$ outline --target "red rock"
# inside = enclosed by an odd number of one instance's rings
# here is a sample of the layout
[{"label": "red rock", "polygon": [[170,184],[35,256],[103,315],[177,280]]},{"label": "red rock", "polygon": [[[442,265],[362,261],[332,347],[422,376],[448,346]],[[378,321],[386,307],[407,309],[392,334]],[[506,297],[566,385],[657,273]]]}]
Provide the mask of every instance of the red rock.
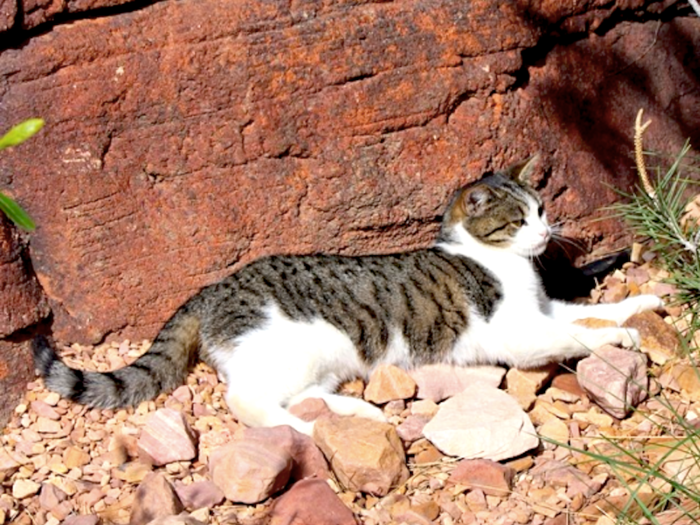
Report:
[{"label": "red rock", "polygon": [[270,525],[356,525],[357,521],[350,510],[342,502],[325,481],[317,479],[306,479],[296,483],[275,502],[270,512]]},{"label": "red rock", "polygon": [[149,417],[138,441],[139,452],[144,454],[151,459],[154,465],[164,465],[168,463],[193,459],[197,455],[196,436],[181,412],[167,408],[158,410]]},{"label": "red rock", "polygon": [[[687,48],[698,48],[697,20],[682,16],[663,23],[639,21],[636,10],[664,7],[635,0],[564,2],[372,2],[345,9],[334,3],[262,3],[246,0],[234,11],[219,0],[157,3],[108,17],[110,38],[105,38],[104,17],[87,17],[30,35],[15,27],[11,38],[0,37],[0,75],[4,80],[0,124],[4,129],[21,117],[40,113],[51,128],[3,156],[4,189],[20,200],[40,226],[32,236],[32,265],[52,304],[55,335],[61,340],[97,340],[111,332],[150,337],[190,293],[262,253],[324,251],[353,253],[398,250],[427,244],[435,232],[435,217],[453,189],[486,169],[499,168],[539,150],[546,153],[540,174],[550,214],[564,221],[565,232],[589,239],[603,239],[600,249],[624,242],[630,233],[613,220],[587,221],[619,196],[611,188],[630,189],[636,178],[628,168],[630,115],[647,102],[648,94],[634,88],[642,76],[655,88],[654,99],[679,102],[670,112],[662,105],[650,109],[655,132],[649,134],[649,148],[667,151],[683,143],[689,130],[700,129],[692,88],[698,83],[687,63]],[[21,14],[11,2],[0,3],[0,31],[19,19],[28,28],[93,7],[126,3],[122,0],[23,1]],[[548,55],[533,69],[528,52],[553,33],[576,35],[576,41],[547,47]],[[260,26],[276,35],[261,45]],[[604,34],[587,34],[609,18]],[[680,33],[688,46],[673,46]],[[625,67],[634,56],[634,72]]]},{"label": "red rock", "polygon": [[199,481],[189,484],[185,484],[178,480],[175,483],[175,490],[180,500],[186,509],[193,510],[204,507],[212,507],[222,502],[225,497],[224,493],[212,482],[208,480]]},{"label": "red rock", "polygon": [[[31,334],[26,333],[7,341],[3,339],[37,323],[49,315],[50,310],[48,302],[28,263],[30,259],[16,228],[9,221],[0,211],[0,281],[2,288],[0,303],[0,393],[0,429],[4,428],[14,409],[25,393],[27,383],[34,378],[34,370],[29,341]],[[0,6],[0,35],[3,27],[3,16],[9,12],[7,6],[11,2],[2,2]],[[6,130],[0,115],[0,135],[4,134]],[[0,154],[0,160],[3,164],[4,154],[8,150],[3,150]]]},{"label": "red rock", "polygon": [[464,485],[472,489],[480,489],[486,494],[501,497],[505,497],[509,496],[511,491],[515,470],[494,461],[483,459],[475,459],[473,460],[463,460],[458,463],[448,479],[448,482],[458,484]]},{"label": "red rock", "polygon": [[378,366],[373,372],[367,385],[364,391],[364,398],[369,401],[376,404],[383,404],[393,400],[402,400],[410,398],[415,394],[416,388],[416,383],[407,372],[395,366],[383,364]]},{"label": "red rock", "polygon": [[323,415],[331,415],[332,413],[323,399],[315,398],[306,398],[301,402],[294,405],[289,408],[289,412],[294,415],[305,421],[313,421]]},{"label": "red rock", "polygon": [[[3,283],[3,296],[0,302],[0,340],[18,331],[33,325],[46,317],[49,312],[49,305],[39,284],[27,264],[29,257],[16,229],[2,213],[0,213],[0,283]],[[0,136],[6,131],[3,127],[0,120]],[[4,153],[8,150],[3,150],[0,154],[0,159],[4,158]],[[5,355],[0,351],[0,363]]]},{"label": "red rock", "polygon": [[347,489],[369,493],[378,496],[386,495],[390,489],[405,481],[408,477],[403,448],[400,440],[393,426],[385,423],[358,417],[324,418],[317,421],[314,428],[314,439],[330,463],[333,471],[338,479]]},{"label": "red rock", "polygon": [[483,458],[497,461],[515,457],[535,447],[540,443],[531,421],[515,399],[501,390],[481,384],[475,384],[440,405],[438,412],[423,429],[424,436],[446,455],[468,458]]},{"label": "red rock", "polygon": [[501,384],[506,370],[500,367],[489,366],[460,367],[440,364],[419,367],[408,372],[417,384],[418,389],[416,396],[420,399],[427,399],[437,402],[460,393],[466,388],[477,382],[488,386],[497,387]]},{"label": "red rock", "polygon": [[580,386],[575,373],[563,373],[554,377],[552,381],[552,386],[559,389],[580,397],[585,394],[584,390]]},{"label": "red rock", "polygon": [[580,361],[577,365],[577,373],[578,381],[583,390],[604,410],[614,417],[623,418],[647,396],[648,384],[646,356],[637,352],[621,349],[608,345],[596,350],[594,354]]},{"label": "red rock", "polygon": [[135,495],[130,518],[129,525],[145,525],[158,518],[170,516],[178,514],[184,510],[183,506],[171,484],[168,481],[163,473],[159,472],[155,472],[147,475],[144,480],[140,483]]},{"label": "red rock", "polygon": [[42,509],[50,511],[57,506],[67,498],[67,494],[56,486],[50,483],[42,483],[39,499],[39,503]]},{"label": "red rock", "polygon": [[294,464],[292,456],[286,448],[277,446],[274,442],[243,438],[234,441],[215,450],[211,455],[209,461],[209,471],[212,480],[228,499],[236,503],[254,504],[262,501],[284,488],[289,480]]}]

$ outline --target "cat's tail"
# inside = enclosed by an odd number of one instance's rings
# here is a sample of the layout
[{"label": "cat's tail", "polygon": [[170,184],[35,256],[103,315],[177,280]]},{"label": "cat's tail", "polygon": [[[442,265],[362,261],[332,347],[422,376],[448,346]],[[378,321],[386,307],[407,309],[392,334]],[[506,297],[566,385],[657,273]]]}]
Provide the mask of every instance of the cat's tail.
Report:
[{"label": "cat's tail", "polygon": [[183,384],[190,367],[196,362],[200,343],[199,329],[200,325],[199,316],[189,311],[186,304],[169,320],[157,336],[149,350],[129,366],[106,373],[83,371],[69,367],[58,357],[50,340],[43,336],[37,336],[33,342],[34,365],[43,377],[47,388],[79,403],[98,408],[115,408],[135,405]]}]

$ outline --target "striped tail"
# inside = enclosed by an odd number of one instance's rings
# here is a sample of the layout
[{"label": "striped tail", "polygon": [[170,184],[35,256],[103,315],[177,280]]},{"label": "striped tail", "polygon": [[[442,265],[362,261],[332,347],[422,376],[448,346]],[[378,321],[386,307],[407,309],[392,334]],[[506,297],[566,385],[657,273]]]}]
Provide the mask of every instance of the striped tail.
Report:
[{"label": "striped tail", "polygon": [[169,391],[184,383],[190,367],[196,362],[200,343],[199,330],[199,317],[188,312],[186,304],[168,321],[156,338],[149,350],[130,365],[114,371],[104,373],[83,371],[69,367],[56,354],[51,341],[44,336],[37,336],[33,342],[34,364],[42,376],[48,389],[58,393],[64,397],[85,405],[98,408],[116,408],[135,405],[143,401],[152,399],[162,392]]}]

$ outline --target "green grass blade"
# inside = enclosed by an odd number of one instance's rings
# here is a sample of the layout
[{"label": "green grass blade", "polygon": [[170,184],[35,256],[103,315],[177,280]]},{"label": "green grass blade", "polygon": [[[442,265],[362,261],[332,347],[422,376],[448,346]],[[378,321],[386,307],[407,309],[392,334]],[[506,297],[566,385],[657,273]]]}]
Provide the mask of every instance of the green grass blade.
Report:
[{"label": "green grass blade", "polygon": [[6,215],[10,219],[19,227],[28,231],[33,231],[35,228],[35,223],[23,209],[11,198],[1,193],[0,194],[0,208]]},{"label": "green grass blade", "polygon": [[0,138],[0,150],[3,149],[20,144],[41,130],[45,123],[43,119],[37,118],[31,118],[11,128],[5,135]]}]

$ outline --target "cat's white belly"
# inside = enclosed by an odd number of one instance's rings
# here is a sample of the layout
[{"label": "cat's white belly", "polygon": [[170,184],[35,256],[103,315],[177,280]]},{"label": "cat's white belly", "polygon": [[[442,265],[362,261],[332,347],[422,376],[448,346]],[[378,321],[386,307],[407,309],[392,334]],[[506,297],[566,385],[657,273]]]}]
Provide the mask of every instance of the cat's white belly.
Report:
[{"label": "cat's white belly", "polygon": [[367,367],[360,358],[350,338],[325,320],[319,318],[309,322],[291,320],[282,313],[276,305],[266,307],[268,319],[260,329],[252,330],[232,343],[234,349],[213,349],[212,354],[215,361],[221,364],[217,367],[230,387],[259,390],[263,383],[266,389],[273,385],[281,402],[295,395],[310,384],[326,386],[332,389],[341,381],[367,373]]}]

